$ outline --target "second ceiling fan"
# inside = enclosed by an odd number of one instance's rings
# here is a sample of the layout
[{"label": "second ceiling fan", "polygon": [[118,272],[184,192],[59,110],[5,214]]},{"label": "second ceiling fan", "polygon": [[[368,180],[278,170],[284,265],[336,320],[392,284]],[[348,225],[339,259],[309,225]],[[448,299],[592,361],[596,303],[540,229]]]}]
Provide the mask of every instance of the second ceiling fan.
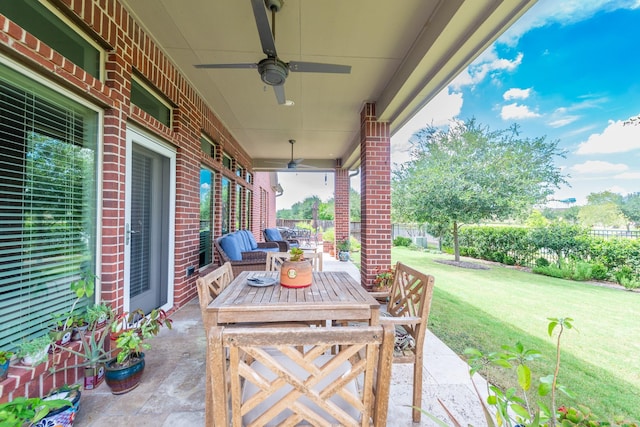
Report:
[{"label": "second ceiling fan", "polygon": [[[283,0],[250,0],[252,5],[254,15],[263,52],[268,56],[257,63],[200,64],[194,66],[198,68],[207,69],[224,69],[235,68],[242,69],[246,68],[257,69],[264,83],[273,86],[278,104],[285,104],[286,100],[284,88],[284,84],[289,72],[332,73],[349,74],[352,66],[344,65],[297,61],[284,62],[278,58],[275,46],[275,15],[282,8]],[[272,13],[272,27],[270,27],[267,12],[267,7]]]}]

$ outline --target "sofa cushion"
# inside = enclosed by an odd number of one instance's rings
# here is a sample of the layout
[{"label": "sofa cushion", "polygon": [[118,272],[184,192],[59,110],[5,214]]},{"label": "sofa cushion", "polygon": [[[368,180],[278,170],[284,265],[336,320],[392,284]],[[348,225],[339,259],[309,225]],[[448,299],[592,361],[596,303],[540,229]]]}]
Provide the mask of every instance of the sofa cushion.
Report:
[{"label": "sofa cushion", "polygon": [[268,241],[280,241],[284,240],[281,234],[277,228],[269,228],[265,229],[265,236]]},{"label": "sofa cushion", "polygon": [[251,244],[247,235],[248,233],[243,230],[239,230],[233,233],[237,238],[239,242],[241,252],[247,252],[252,250],[251,245]]},{"label": "sofa cushion", "polygon": [[241,238],[234,233],[228,234],[219,240],[220,246],[232,261],[238,261],[242,260]]},{"label": "sofa cushion", "polygon": [[241,233],[245,234],[248,240],[250,248],[250,250],[256,250],[258,247],[258,245],[252,233],[247,230],[240,230]]}]

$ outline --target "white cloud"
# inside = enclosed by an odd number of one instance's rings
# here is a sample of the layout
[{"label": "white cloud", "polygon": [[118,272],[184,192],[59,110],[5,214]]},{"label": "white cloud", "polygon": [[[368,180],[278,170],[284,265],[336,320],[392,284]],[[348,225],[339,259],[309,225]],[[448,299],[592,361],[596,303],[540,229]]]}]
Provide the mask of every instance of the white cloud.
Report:
[{"label": "white cloud", "polygon": [[530,110],[528,106],[522,105],[518,105],[517,103],[513,103],[502,107],[500,115],[503,120],[521,119],[537,117],[540,115]]},{"label": "white cloud", "polygon": [[514,88],[507,90],[503,95],[503,99],[507,100],[520,99],[527,99],[530,95],[531,89],[525,89]]},{"label": "white cloud", "polygon": [[580,174],[611,173],[619,173],[625,171],[630,168],[625,164],[620,163],[616,164],[604,161],[586,161],[586,162],[579,164],[574,165],[569,169],[573,171]]},{"label": "white cloud", "polygon": [[640,149],[640,126],[629,125],[625,126],[622,121],[609,121],[609,124],[602,133],[591,134],[585,142],[580,143],[576,153],[579,154],[596,154],[619,153]]},{"label": "white cloud", "polygon": [[548,125],[554,128],[557,128],[562,127],[568,125],[572,123],[580,118],[580,116],[577,116],[573,115],[571,116],[567,116],[553,120],[548,123]]},{"label": "white cloud", "polygon": [[615,179],[627,179],[640,180],[640,172],[628,172],[624,173],[618,174],[613,177]]},{"label": "white cloud", "polygon": [[557,23],[561,25],[569,25],[589,18],[599,12],[606,11],[611,11],[619,9],[634,9],[640,7],[638,0],[620,0],[616,1],[606,0],[539,0],[536,4],[505,32],[498,40],[498,42],[514,46],[522,35],[533,29]]},{"label": "white cloud", "polygon": [[414,132],[428,125],[432,125],[438,127],[448,125],[452,119],[458,116],[461,110],[463,102],[462,94],[458,92],[451,92],[446,88],[437,95],[419,112],[400,129],[391,136],[391,155],[393,163],[400,163],[409,160],[409,153],[410,147],[409,140]]},{"label": "white cloud", "polygon": [[492,46],[482,54],[465,70],[458,75],[450,85],[455,91],[464,86],[474,85],[482,81],[487,77],[501,71],[514,71],[521,63],[524,55],[520,52],[515,59],[511,60],[498,58]]}]

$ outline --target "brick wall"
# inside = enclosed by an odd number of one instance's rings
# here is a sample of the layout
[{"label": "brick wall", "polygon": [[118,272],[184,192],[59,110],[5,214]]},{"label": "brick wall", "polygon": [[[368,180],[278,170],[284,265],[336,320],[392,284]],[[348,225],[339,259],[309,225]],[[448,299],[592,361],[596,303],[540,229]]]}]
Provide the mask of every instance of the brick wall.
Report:
[{"label": "brick wall", "polygon": [[[237,182],[254,191],[254,234],[259,237],[260,200],[258,188],[221,166],[222,150],[250,171],[251,159],[221,122],[142,28],[117,0],[58,0],[61,10],[75,21],[81,20],[89,36],[106,49],[105,76],[104,83],[88,74],[11,21],[0,15],[0,54],[43,76],[54,84],[60,85],[104,110],[102,171],[101,254],[101,299],[119,311],[124,307],[124,261],[126,129],[128,124],[135,124],[176,148],[176,201],[174,287],[174,310],[196,296],[195,281],[197,274],[187,278],[184,272],[188,266],[198,266],[199,230],[199,171],[202,163],[216,171],[215,196],[220,201],[220,177],[227,176],[232,182],[232,193]],[[47,365],[35,368],[11,368],[10,378],[0,385],[0,402],[18,395],[44,394],[58,381],[46,376]],[[174,106],[172,127],[168,127],[130,103],[131,79],[135,73],[161,93]],[[219,148],[215,159],[201,151],[199,142],[202,132],[215,141]],[[221,228],[219,203],[217,203],[214,236],[219,236]],[[269,198],[275,197],[269,185],[265,189]],[[71,376],[64,379],[68,384],[78,378]],[[275,208],[275,198],[269,210]],[[275,212],[270,212],[272,216],[275,225]]]},{"label": "brick wall", "polygon": [[[350,185],[349,170],[336,168],[335,173],[335,192],[334,219],[335,223],[334,232],[335,237],[334,244],[334,251],[336,243],[349,239],[350,233]],[[336,251],[336,257],[338,256],[337,249]]]}]

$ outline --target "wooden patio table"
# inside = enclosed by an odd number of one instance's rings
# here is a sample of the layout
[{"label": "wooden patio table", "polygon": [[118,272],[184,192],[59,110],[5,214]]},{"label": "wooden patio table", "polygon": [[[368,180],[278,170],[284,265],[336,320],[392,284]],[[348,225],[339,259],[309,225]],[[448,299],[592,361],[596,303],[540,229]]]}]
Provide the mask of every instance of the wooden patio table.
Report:
[{"label": "wooden patio table", "polygon": [[[348,273],[339,271],[313,272],[312,285],[305,288],[286,288],[279,284],[279,271],[246,271],[239,274],[207,307],[207,313],[210,317],[211,325],[242,323],[260,323],[339,320],[355,320],[368,321],[370,325],[378,325],[380,304],[353,278]],[[273,277],[276,281],[275,285],[263,287],[253,287],[246,280],[253,277]]]},{"label": "wooden patio table", "polygon": [[[207,314],[210,318],[210,322],[204,322],[212,326],[243,323],[316,322],[350,320],[368,321],[371,326],[379,324],[380,304],[353,278],[347,272],[329,271],[313,272],[311,286],[304,288],[289,288],[279,285],[279,271],[243,271],[207,306]],[[205,426],[213,426],[213,415],[215,411],[210,384],[210,370],[208,366],[206,376]],[[250,286],[246,280],[254,277],[272,277],[277,281],[273,286],[258,287]]]}]

